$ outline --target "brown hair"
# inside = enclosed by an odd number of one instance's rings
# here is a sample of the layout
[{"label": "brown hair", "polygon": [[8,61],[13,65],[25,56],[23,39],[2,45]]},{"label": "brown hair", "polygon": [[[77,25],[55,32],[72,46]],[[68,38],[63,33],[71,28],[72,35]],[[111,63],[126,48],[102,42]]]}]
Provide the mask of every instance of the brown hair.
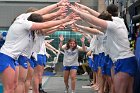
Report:
[{"label": "brown hair", "polygon": [[[30,12],[33,12],[38,10],[37,8],[34,7],[30,7],[26,10],[26,13],[30,13]],[[38,21],[39,22],[39,21],[42,22],[43,20],[41,17],[39,17],[39,15],[38,15],[38,18],[35,18],[35,19],[33,17],[36,17],[37,15],[35,15],[33,14],[32,16],[34,16],[32,17],[34,19],[34,21],[36,21],[37,22]],[[35,32],[34,31],[31,31],[31,34],[33,38],[33,42],[35,38]],[[32,20],[28,18],[28,20]]]},{"label": "brown hair", "polygon": [[[26,14],[27,13],[33,12],[38,10],[38,9],[34,7],[30,7],[26,10]],[[17,17],[16,17],[12,20],[11,24],[15,21]],[[19,15],[18,14],[18,16],[19,16]]]},{"label": "brown hair", "polygon": [[109,4],[111,5],[107,6],[107,10],[111,15],[115,17],[118,16],[118,6],[114,4]]},{"label": "brown hair", "polygon": [[43,22],[43,17],[39,14],[32,13],[28,18],[27,20],[29,21],[36,22]]},{"label": "brown hair", "polygon": [[71,47],[69,46],[70,42],[75,42],[75,44],[76,44],[74,48],[72,48],[72,52],[73,51],[77,48],[77,44],[76,40],[72,38],[73,39],[69,39],[66,45],[66,47],[67,50]]},{"label": "brown hair", "polygon": [[113,21],[112,16],[109,12],[108,14],[108,11],[103,11],[98,17],[98,18],[105,20]]}]

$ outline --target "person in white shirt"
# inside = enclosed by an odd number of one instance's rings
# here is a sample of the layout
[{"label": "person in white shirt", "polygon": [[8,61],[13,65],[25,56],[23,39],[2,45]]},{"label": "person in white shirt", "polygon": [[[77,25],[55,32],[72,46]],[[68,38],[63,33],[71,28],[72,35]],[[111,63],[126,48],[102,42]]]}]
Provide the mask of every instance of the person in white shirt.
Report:
[{"label": "person in white shirt", "polygon": [[[102,80],[98,80],[100,79],[98,78],[102,76],[100,75],[99,77],[99,73],[101,74],[101,69],[99,67],[99,63],[101,63],[100,60],[101,56],[100,56],[102,53],[103,48],[102,47],[101,42],[98,42],[102,40],[98,40],[101,38],[101,36],[99,36],[104,34],[98,32],[101,32],[91,27],[87,27],[75,24],[73,26],[74,31],[75,30],[79,30],[75,32],[81,32],[81,28],[83,32],[84,31],[86,31],[81,33],[86,33],[87,32],[88,33],[96,34],[90,43],[90,47],[87,47],[87,52],[89,49],[92,50],[93,56],[93,62],[91,67],[93,71],[94,74],[92,75],[94,76],[96,81],[92,87],[93,88],[95,89],[93,90],[100,90],[99,85],[101,84],[98,82]],[[94,31],[94,33],[93,33],[92,28]]]},{"label": "person in white shirt", "polygon": [[[91,30],[91,27],[88,27],[87,28],[84,26],[73,24],[72,23],[71,27],[74,32],[78,32],[82,34],[84,34],[84,35],[88,40],[89,43],[90,41],[90,46],[88,47],[86,47],[86,50],[88,53],[87,52],[88,56],[88,62],[89,66],[93,72],[93,80],[91,84],[93,85],[94,83],[94,86],[97,86],[97,82],[96,83],[97,79],[98,79],[96,73],[97,75],[97,68],[98,70],[97,61],[95,62],[93,62],[93,53],[95,50],[96,44],[95,46],[96,35],[93,35],[92,38],[88,36],[90,35],[88,34],[92,34],[94,33],[92,31],[88,31],[89,29],[90,28]],[[98,32],[100,31],[98,31],[93,34],[99,34]],[[99,87],[95,88],[97,89]]]},{"label": "person in white shirt", "polygon": [[87,21],[97,26],[101,27],[103,32],[106,31],[106,32],[108,36],[108,40],[110,43],[111,44],[107,46],[110,48],[109,55],[113,61],[115,65],[115,71],[114,80],[115,92],[118,93],[133,93],[133,78],[137,69],[137,65],[135,57],[133,53],[130,48],[129,43],[128,36],[128,32],[124,23],[120,18],[116,18],[117,20],[110,21],[106,21],[98,18],[96,16],[85,13],[82,12],[75,8],[76,7],[71,6],[71,9],[82,18]]},{"label": "person in white shirt", "polygon": [[[31,63],[29,67],[28,68],[28,73],[26,78],[25,87],[25,93],[28,93],[29,88],[31,84],[34,74],[35,76],[34,71],[35,65],[37,62],[37,54],[40,50],[41,45],[43,42],[44,38],[45,37],[39,34],[35,33],[34,44],[32,49],[31,50],[31,54],[32,52],[30,63]],[[34,89],[33,90],[34,92]]]},{"label": "person in white shirt", "polygon": [[20,55],[18,59],[19,67],[19,73],[18,80],[18,84],[15,89],[15,93],[23,93],[25,90],[25,83],[26,79],[29,66],[30,63],[30,67],[33,67],[33,65],[30,60],[30,58],[32,53],[31,49],[32,51],[33,43],[34,43],[32,38],[31,40],[30,38],[30,43],[28,47],[27,46],[25,50],[23,50],[23,51],[21,55]]},{"label": "person in white shirt", "polygon": [[[4,93],[13,93],[14,91],[14,83],[15,71],[15,67],[14,63],[15,61],[26,47],[28,47],[29,43],[29,38],[30,32],[43,29],[45,28],[49,28],[60,24],[63,23],[70,21],[72,17],[68,16],[66,18],[59,20],[54,21],[40,22],[44,20],[43,19],[41,15],[42,15],[46,13],[46,8],[44,8],[37,11],[31,13],[23,14],[17,17],[16,19],[10,27],[7,34],[6,39],[6,40],[0,51],[0,73],[2,73],[2,78],[4,89]],[[61,2],[51,5],[51,9],[55,8],[53,7],[59,7],[57,6],[62,5],[63,1],[63,0],[59,1]],[[34,19],[38,19],[38,22],[34,22]],[[50,10],[50,5],[49,8]]]},{"label": "person in white shirt", "polygon": [[45,55],[47,54],[46,50],[46,46],[50,48],[54,51],[58,51],[57,52],[59,51],[55,49],[55,48],[48,44],[46,40],[44,40],[45,38],[46,37],[40,34],[39,36],[39,33],[36,39],[36,43],[33,48],[34,52],[34,54],[33,55],[36,60],[35,64],[34,65],[35,69],[34,67],[33,83],[33,91],[36,93],[41,92],[42,93],[46,93],[42,88],[42,77],[44,70],[45,65],[46,67],[47,58],[49,58]]},{"label": "person in white shirt", "polygon": [[[92,68],[96,76],[96,80],[97,82],[92,86],[94,89],[99,91],[99,93],[102,93],[103,91],[104,76],[101,74],[104,74],[103,68],[102,67],[104,63],[103,61],[102,63],[102,59],[104,56],[104,50],[105,52],[103,45],[103,40],[105,36],[104,33],[103,33],[96,29],[92,27],[87,27],[75,24],[74,25],[77,29],[81,29],[86,32],[88,33],[96,34],[96,38],[94,44],[92,43],[94,42],[90,42],[94,45],[91,45],[95,47],[92,47],[92,50],[94,54]],[[108,18],[108,19],[112,17],[110,16],[106,18]],[[93,50],[94,48],[94,52]],[[93,32],[94,30],[94,33]]]},{"label": "person in white shirt", "polygon": [[40,86],[43,84],[39,85],[40,83],[40,79],[42,82],[42,77],[45,64],[46,66],[47,59],[46,55],[46,51],[45,40],[44,42],[45,37],[43,36],[42,35],[42,39],[40,43],[40,47],[39,52],[38,51],[36,57],[37,55],[37,57],[34,70],[33,83],[33,90],[35,93],[39,93],[41,91]]},{"label": "person in white shirt", "polygon": [[60,45],[59,43],[60,49],[63,49],[64,51],[63,65],[64,67],[64,82],[66,87],[65,92],[66,93],[68,93],[69,85],[68,83],[69,79],[69,75],[71,79],[71,86],[72,92],[70,93],[75,93],[75,88],[76,80],[77,70],[79,65],[78,60],[78,51],[85,51],[86,48],[84,44],[84,39],[85,41],[84,37],[81,38],[82,46],[83,47],[78,46],[75,40],[73,39],[69,39],[69,41],[67,42],[68,43],[62,46],[64,38],[63,35],[60,35]]},{"label": "person in white shirt", "polygon": [[[104,34],[100,32],[100,33],[98,33],[101,29],[98,27],[94,25],[91,25],[95,28],[90,28],[88,27],[75,24],[74,25],[76,29],[79,29],[84,29],[82,30],[88,33],[94,34],[98,34],[96,33],[100,34],[96,36],[98,36],[97,38],[99,39],[96,39],[96,43],[92,45],[95,45],[95,47],[96,45],[95,50],[94,47],[91,48],[94,49],[93,51],[95,51],[95,54],[97,54],[99,53],[101,55],[103,50],[105,54],[106,55],[101,56],[98,56],[100,57],[99,60],[99,64],[101,68],[103,77],[103,79],[98,80],[98,76],[96,80],[96,81],[100,81],[99,86],[100,84],[99,91],[101,93],[103,92],[103,88],[102,86],[104,82],[104,79],[105,77],[107,81],[111,90],[109,91],[113,91],[112,83],[111,74],[111,69],[113,64],[111,60],[108,55],[109,49],[107,46],[108,46],[109,42],[107,42],[107,36],[106,32],[105,35],[101,37],[101,36],[99,38],[99,35],[102,35]],[[105,20],[110,20],[110,21],[112,20],[111,16],[108,12],[104,11],[97,17]],[[93,67],[94,71],[98,71],[95,69],[99,66],[95,64],[98,63],[98,58],[94,54],[94,58]],[[94,83],[96,84],[92,86],[96,90],[99,88],[95,86],[98,86],[98,83]],[[100,68],[98,70],[101,74]],[[100,75],[99,77],[101,77]],[[102,80],[103,82],[101,82]],[[100,42],[97,42],[98,41]]]}]

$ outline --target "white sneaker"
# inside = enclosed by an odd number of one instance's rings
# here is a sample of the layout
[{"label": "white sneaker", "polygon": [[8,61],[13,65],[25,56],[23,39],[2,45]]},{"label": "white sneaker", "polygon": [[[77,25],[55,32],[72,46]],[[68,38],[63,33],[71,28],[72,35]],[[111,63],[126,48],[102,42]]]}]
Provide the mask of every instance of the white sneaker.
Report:
[{"label": "white sneaker", "polygon": [[69,93],[69,87],[66,87],[64,93]]},{"label": "white sneaker", "polygon": [[83,74],[81,75],[88,75],[88,73],[86,72]]},{"label": "white sneaker", "polygon": [[76,92],[72,90],[72,92],[70,93],[74,93]]}]

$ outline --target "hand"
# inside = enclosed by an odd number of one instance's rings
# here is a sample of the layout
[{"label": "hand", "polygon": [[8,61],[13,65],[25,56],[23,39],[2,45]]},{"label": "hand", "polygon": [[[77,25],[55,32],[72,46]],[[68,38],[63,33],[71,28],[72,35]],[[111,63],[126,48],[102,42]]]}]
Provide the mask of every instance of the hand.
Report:
[{"label": "hand", "polygon": [[92,51],[88,51],[86,55],[89,56],[91,56]]},{"label": "hand", "polygon": [[81,39],[80,39],[83,44],[85,40],[85,37],[83,35]]},{"label": "hand", "polygon": [[78,27],[78,24],[74,23],[74,26],[77,27]]},{"label": "hand", "polygon": [[79,27],[81,26],[79,25],[75,23],[74,22],[74,26],[78,29],[78,33],[79,31],[82,35],[84,33]]},{"label": "hand", "polygon": [[67,20],[67,22],[73,20],[75,17],[75,13],[71,12],[73,13],[70,13],[66,18],[65,16],[65,20]]},{"label": "hand", "polygon": [[71,20],[71,21],[64,23],[63,26],[70,26],[75,22],[78,20]]},{"label": "hand", "polygon": [[46,40],[45,39],[46,43],[50,43],[55,39],[49,39],[51,40]]},{"label": "hand", "polygon": [[66,13],[62,13],[61,15],[56,18],[56,20],[60,20],[65,18],[66,17]]},{"label": "hand", "polygon": [[76,24],[72,24],[71,27],[72,31],[77,32],[78,32],[78,28],[74,25]]},{"label": "hand", "polygon": [[73,19],[76,20],[82,20],[78,15]]},{"label": "hand", "polygon": [[73,14],[73,20],[77,20],[75,21],[80,20],[82,19],[79,17],[80,16],[74,13]]},{"label": "hand", "polygon": [[60,51],[59,50],[55,50],[57,54],[60,54]]},{"label": "hand", "polygon": [[68,10],[66,6],[63,6],[61,7],[60,8],[57,12],[58,15],[62,15],[64,13],[65,15]]},{"label": "hand", "polygon": [[50,59],[51,55],[47,53],[46,55],[48,59],[49,57]]},{"label": "hand", "polygon": [[69,4],[68,0],[61,0],[56,4],[59,6],[65,6],[69,5]]},{"label": "hand", "polygon": [[69,6],[72,11],[77,14],[79,12],[80,8],[76,6],[72,5]]},{"label": "hand", "polygon": [[51,51],[56,55],[58,54],[54,51]]},{"label": "hand", "polygon": [[64,19],[67,15],[67,13],[62,13],[59,18],[60,19]]},{"label": "hand", "polygon": [[80,29],[79,29],[77,24],[75,23],[74,22],[71,26],[72,29],[76,32],[80,32],[81,33]]},{"label": "hand", "polygon": [[64,41],[64,39],[63,35],[60,35],[59,37],[60,41]]},{"label": "hand", "polygon": [[60,26],[59,25],[57,29],[60,30],[64,30],[65,28],[65,27],[62,23]]},{"label": "hand", "polygon": [[75,1],[75,6],[80,7],[78,8],[86,9],[87,7],[87,6],[80,4],[76,2]]}]

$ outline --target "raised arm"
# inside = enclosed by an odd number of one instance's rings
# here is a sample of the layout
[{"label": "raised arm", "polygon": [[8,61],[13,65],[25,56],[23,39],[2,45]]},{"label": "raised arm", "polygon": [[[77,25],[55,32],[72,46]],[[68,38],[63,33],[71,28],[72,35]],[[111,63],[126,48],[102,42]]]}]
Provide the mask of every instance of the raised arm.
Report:
[{"label": "raised arm", "polygon": [[51,6],[47,6],[41,9],[34,12],[32,13],[36,13],[42,15],[43,15],[52,11],[57,8],[57,7],[66,5],[68,2],[65,2],[68,0],[60,0],[58,3],[50,5]]},{"label": "raised arm", "polygon": [[64,39],[63,35],[60,35],[59,37],[60,41],[59,46],[61,50],[62,48]]},{"label": "raised arm", "polygon": [[44,20],[52,20],[60,16],[65,13],[66,13],[66,8],[65,7],[61,7],[58,11],[52,13],[46,14],[42,16]]},{"label": "raised arm", "polygon": [[51,30],[50,30],[46,32],[43,33],[43,35],[50,35],[56,32],[57,30],[58,29],[53,29]]},{"label": "raised arm", "polygon": [[101,31],[103,30],[101,27],[97,26],[94,25],[88,22],[88,23],[90,26],[91,27],[97,29]]},{"label": "raised arm", "polygon": [[88,39],[88,41],[91,41],[92,38],[90,34],[84,32],[82,33],[81,33],[84,37]]},{"label": "raised arm", "polygon": [[58,50],[48,43],[45,43],[46,47],[58,53],[60,51]]},{"label": "raised arm", "polygon": [[104,33],[96,29],[88,27],[75,24],[76,27],[83,30],[83,31],[97,35],[98,34],[99,34],[103,35]]},{"label": "raised arm", "polygon": [[56,26],[50,28],[44,29],[41,30],[43,34],[46,33],[52,32],[54,30],[58,30],[58,29],[60,25]]},{"label": "raised arm", "polygon": [[82,44],[82,50],[85,51],[86,51],[86,47],[84,43],[85,39],[84,35],[80,40],[81,40]]},{"label": "raised arm", "polygon": [[107,28],[107,22],[104,20],[98,18],[94,16],[80,11],[73,6],[71,6],[71,9],[77,14],[84,20],[93,24],[94,25],[98,26],[104,29],[105,31]]},{"label": "raised arm", "polygon": [[33,22],[31,29],[32,30],[36,30],[47,29],[61,24],[64,23],[68,22],[73,18],[71,14],[70,15],[64,18],[65,19],[51,21],[43,22],[41,23]]},{"label": "raised arm", "polygon": [[78,28],[73,24],[71,25],[72,31],[77,32],[78,32],[84,36],[89,40],[91,40],[92,36],[91,38],[90,34],[85,32]]},{"label": "raised arm", "polygon": [[50,48],[46,46],[46,48],[52,52],[56,55],[57,53],[53,50]]},{"label": "raised arm", "polygon": [[75,5],[87,11],[91,14],[97,17],[101,14],[100,13],[84,5],[77,3],[75,3]]},{"label": "raised arm", "polygon": [[46,52],[47,59],[48,58],[50,58],[52,56]]},{"label": "raised arm", "polygon": [[45,40],[45,42],[49,43],[49,44],[55,39],[48,39],[50,40]]},{"label": "raised arm", "polygon": [[52,34],[61,29],[61,30],[64,29],[64,26],[60,24],[60,25],[46,29],[40,30],[43,32],[40,32],[44,35],[48,35]]}]

